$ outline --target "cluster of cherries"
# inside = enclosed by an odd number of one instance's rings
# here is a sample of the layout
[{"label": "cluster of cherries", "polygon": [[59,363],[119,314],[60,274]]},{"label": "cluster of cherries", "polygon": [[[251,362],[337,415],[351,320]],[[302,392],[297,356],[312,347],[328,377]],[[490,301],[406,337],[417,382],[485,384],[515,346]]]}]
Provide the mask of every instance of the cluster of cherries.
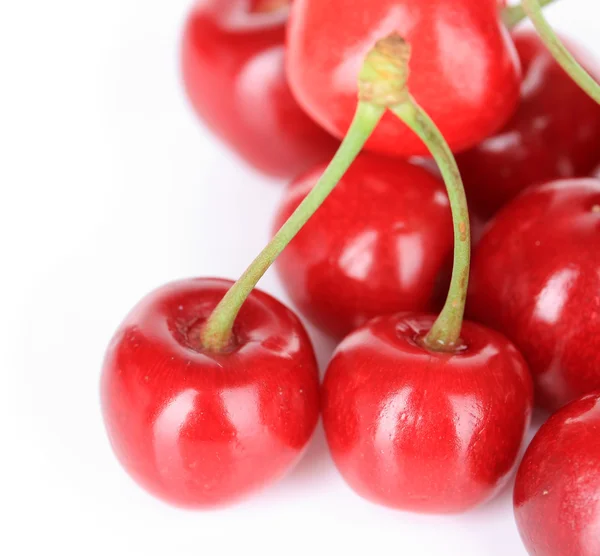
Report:
[{"label": "cluster of cherries", "polygon": [[[188,508],[208,508],[237,501],[285,474],[301,456],[321,415],[334,462],[348,484],[363,497],[396,509],[430,512],[463,512],[491,498],[507,483],[516,465],[535,404],[555,413],[543,426],[528,449],[517,474],[514,503],[519,530],[530,554],[550,556],[599,556],[600,545],[600,181],[591,177],[600,163],[600,100],[591,61],[570,53],[546,23],[537,0],[523,0],[522,6],[507,6],[505,0],[292,0],[226,0],[201,0],[192,10],[184,32],[182,65],[187,92],[200,117],[250,164],[272,176],[293,178],[277,214],[274,237],[237,282],[203,277],[171,283],[149,294],[127,316],[108,347],[102,375],[102,406],[110,440],[121,463],[142,486],[165,501]],[[312,345],[294,312],[254,286],[275,260],[285,288],[303,316],[340,341],[321,384]],[[537,31],[511,29],[528,15]],[[470,267],[471,239],[476,245]]]}]

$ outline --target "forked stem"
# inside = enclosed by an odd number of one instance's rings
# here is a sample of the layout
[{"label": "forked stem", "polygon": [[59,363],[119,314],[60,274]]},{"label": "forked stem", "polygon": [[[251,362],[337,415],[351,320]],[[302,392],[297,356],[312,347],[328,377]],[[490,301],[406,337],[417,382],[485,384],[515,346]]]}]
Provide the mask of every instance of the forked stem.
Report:
[{"label": "forked stem", "polygon": [[438,351],[452,351],[459,341],[468,282],[470,255],[470,241],[469,218],[464,190],[455,160],[446,142],[436,126],[410,95],[407,86],[409,71],[410,46],[397,34],[392,34],[376,44],[366,57],[359,78],[359,101],[353,121],[338,151],[318,182],[259,255],[226,294],[207,320],[201,335],[202,346],[207,350],[218,351],[225,350],[231,341],[233,324],[243,304],[259,280],[277,257],[325,200],[359,153],[388,108],[412,129],[426,144],[439,165],[447,187],[454,223],[455,247],[453,274],[447,301],[441,313],[425,339],[426,347]]}]

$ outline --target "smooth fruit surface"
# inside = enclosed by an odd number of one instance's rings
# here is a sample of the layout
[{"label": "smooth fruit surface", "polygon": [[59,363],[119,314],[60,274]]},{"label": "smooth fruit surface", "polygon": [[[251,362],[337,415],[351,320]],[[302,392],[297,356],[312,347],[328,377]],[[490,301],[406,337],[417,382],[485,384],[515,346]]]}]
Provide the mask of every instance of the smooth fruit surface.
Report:
[{"label": "smooth fruit surface", "polygon": [[349,485],[361,496],[384,505],[411,511],[444,513],[464,511],[492,497],[505,483],[514,465],[530,420],[532,401],[531,379],[524,360],[510,342],[497,333],[470,322],[465,322],[462,331],[463,348],[455,353],[432,352],[421,346],[420,341],[433,324],[434,316],[396,315],[376,318],[348,336],[337,349],[326,373],[323,388],[323,420],[329,446],[336,465]]},{"label": "smooth fruit surface", "polygon": [[175,505],[193,508],[213,507],[235,501],[281,477],[298,459],[311,436],[318,418],[318,372],[312,346],[300,322],[292,312],[267,294],[254,290],[240,311],[234,327],[234,342],[225,353],[208,353],[200,347],[199,336],[203,323],[231,285],[229,281],[217,279],[192,279],[172,283],[152,292],[138,304],[119,327],[106,353],[101,380],[102,409],[111,444],[122,465],[139,484],[158,497]]},{"label": "smooth fruit surface", "polygon": [[527,361],[534,377],[538,404],[548,409],[555,409],[600,387],[600,181],[591,179],[557,181],[529,189],[502,210],[487,229],[474,254],[468,309],[469,317],[500,331],[513,341]]},{"label": "smooth fruit surface", "polygon": [[516,521],[522,538],[530,554],[537,556],[597,556],[600,551],[600,395],[596,392],[570,404],[554,415],[543,425],[529,447],[519,468],[514,493],[514,505]]},{"label": "smooth fruit surface", "polygon": [[[363,153],[355,161],[327,200],[279,257],[277,267],[283,283],[293,301],[310,320],[333,336],[341,337],[374,316],[401,311],[432,311],[440,307],[451,261],[453,244],[451,215],[447,196],[442,182],[426,170],[407,162]],[[290,184],[276,218],[275,230],[283,223],[317,182],[324,169],[320,166]]]},{"label": "smooth fruit surface", "polygon": [[[517,111],[501,131],[483,140],[479,145],[457,157],[471,209],[487,219],[528,186],[560,178],[582,177],[588,175],[600,161],[600,106],[583,91],[560,67],[534,31],[522,30],[513,35],[524,72],[521,88],[521,96]],[[580,50],[569,45],[569,49],[588,70],[600,80],[600,71],[589,56],[584,55]]]},{"label": "smooth fruit surface", "polygon": [[274,176],[294,177],[315,163],[328,160],[335,151],[337,142],[315,124],[300,108],[289,90],[284,69],[284,48],[285,28],[288,15],[287,2],[279,0],[204,0],[196,3],[189,16],[185,27],[182,48],[182,68],[185,87],[196,112],[205,123],[254,167]]},{"label": "smooth fruit surface", "polygon": [[[350,4],[345,0],[294,0],[288,33],[287,73],[293,93],[304,109],[323,127],[338,138],[344,137],[355,111],[357,95],[357,76],[365,55],[375,42],[393,32],[399,33],[412,47],[408,88],[413,96],[438,126],[452,149],[456,151],[471,147],[501,127],[514,112],[519,94],[520,71],[516,52],[506,29],[500,19],[500,11],[496,0],[356,0]],[[429,154],[425,146],[403,123],[388,112],[366,146],[381,153],[403,156]]]}]

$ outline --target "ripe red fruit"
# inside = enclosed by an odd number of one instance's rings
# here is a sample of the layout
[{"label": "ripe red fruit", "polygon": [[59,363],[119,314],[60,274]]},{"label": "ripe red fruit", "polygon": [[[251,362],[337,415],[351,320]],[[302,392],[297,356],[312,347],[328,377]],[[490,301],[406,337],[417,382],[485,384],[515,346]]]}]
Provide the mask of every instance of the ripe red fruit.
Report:
[{"label": "ripe red fruit", "polygon": [[[395,31],[412,45],[408,90],[438,126],[452,149],[456,151],[471,147],[501,127],[514,112],[519,94],[520,70],[514,46],[501,20],[497,0],[355,0],[350,6],[346,0],[294,0],[288,32],[287,72],[292,91],[303,108],[328,131],[341,139],[348,128],[356,107],[357,85],[356,76],[366,53],[377,40]],[[367,144],[368,148],[383,153],[403,156],[428,154],[428,150],[415,134],[391,114],[386,114]]]},{"label": "ripe red fruit", "polygon": [[557,181],[529,189],[502,210],[486,231],[474,255],[468,310],[470,317],[500,331],[513,341],[523,354],[534,376],[538,404],[549,409],[555,409],[600,387],[600,253],[600,181],[591,179]]},{"label": "ripe red fruit", "polygon": [[434,352],[422,347],[421,340],[434,322],[434,316],[412,315],[394,315],[374,319],[348,336],[337,349],[326,373],[323,388],[323,420],[328,443],[336,465],[350,486],[363,497],[391,507],[422,512],[458,512],[466,510],[492,497],[505,483],[514,465],[530,420],[532,401],[532,384],[525,362],[513,346],[502,336],[477,324],[464,321],[461,335],[463,346],[452,353]]},{"label": "ripe red fruit", "polygon": [[318,372],[312,346],[300,322],[293,313],[267,294],[254,290],[243,306],[234,326],[234,341],[224,353],[211,353],[200,347],[200,333],[203,323],[231,285],[229,281],[217,279],[195,279],[172,283],[153,292],[143,299],[125,319],[108,348],[103,367],[101,389],[104,420],[116,455],[129,474],[143,487],[158,497],[175,505],[192,508],[205,508],[233,502],[281,477],[299,458],[314,430],[318,417]]},{"label": "ripe red fruit", "polygon": [[182,50],[182,70],[187,93],[196,111],[202,120],[251,165],[273,176],[294,177],[312,165],[329,159],[335,151],[337,142],[320,128],[301,110],[289,90],[284,71],[284,47],[285,27],[288,15],[287,2],[280,0],[207,0],[196,3],[188,19],[184,32]]},{"label": "ripe red fruit", "polygon": [[[407,162],[362,153],[354,162],[331,195],[280,256],[276,264],[284,285],[292,300],[308,318],[333,336],[341,337],[374,316],[401,311],[433,311],[441,307],[449,273],[453,246],[451,213],[443,183],[426,170]],[[319,166],[291,184],[278,211],[274,228],[278,229],[305,197],[323,173],[324,167]]]},{"label": "ripe red fruit", "polygon": [[[600,161],[600,106],[573,81],[556,62],[535,32],[524,30],[513,34],[524,72],[521,88],[521,98],[517,111],[500,132],[484,140],[474,148],[457,157],[471,209],[487,219],[528,186],[560,178],[588,176]],[[592,74],[600,77],[600,70],[595,68],[592,60],[580,53],[575,55]]]},{"label": "ripe red fruit", "polygon": [[522,538],[530,554],[537,556],[597,556],[600,552],[600,438],[600,394],[596,393],[571,403],[549,419],[542,427],[527,450],[518,472],[514,492],[514,505],[516,521]]}]

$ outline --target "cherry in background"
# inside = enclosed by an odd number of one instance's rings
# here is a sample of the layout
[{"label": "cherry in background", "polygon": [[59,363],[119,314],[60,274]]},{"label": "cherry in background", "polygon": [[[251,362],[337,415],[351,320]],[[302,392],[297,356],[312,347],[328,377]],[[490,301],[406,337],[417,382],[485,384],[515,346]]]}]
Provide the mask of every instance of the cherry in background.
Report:
[{"label": "cherry in background", "polygon": [[323,421],[329,446],[336,465],[350,486],[360,495],[372,501],[395,508],[419,512],[452,513],[464,511],[493,497],[507,481],[514,466],[530,420],[533,392],[530,375],[523,359],[511,343],[502,336],[474,323],[463,322],[460,347],[450,352],[436,352],[423,345],[422,340],[434,323],[435,316],[412,314],[376,318],[349,335],[338,347],[327,370],[323,387]]},{"label": "cherry in background", "polygon": [[529,447],[519,468],[514,491],[514,505],[516,521],[522,538],[530,554],[537,556],[597,556],[600,551],[600,395],[596,393],[573,402],[554,415],[542,426]]},{"label": "cherry in background", "polygon": [[[484,140],[474,148],[457,156],[457,160],[468,196],[470,209],[484,218],[489,218],[527,186],[555,179],[587,176],[600,162],[600,106],[582,90],[558,64],[535,32],[528,30],[516,31],[513,36],[523,69],[524,75],[521,87],[521,98],[517,111],[500,132]],[[571,47],[576,57],[593,75],[600,77],[600,71],[589,57]]]},{"label": "cherry in background", "polygon": [[[363,153],[355,161],[320,209],[291,242],[275,263],[283,284],[296,306],[314,323],[335,337],[342,337],[374,316],[401,311],[438,311],[443,301],[443,292],[447,290],[453,245],[451,213],[443,182],[424,169],[407,162]],[[323,173],[324,167],[319,166],[291,184],[284,198],[275,222],[275,229],[279,228],[305,197]]]},{"label": "cherry in background", "polygon": [[281,477],[300,457],[314,430],[319,414],[317,366],[311,344],[300,322],[294,314],[267,294],[254,290],[241,309],[234,327],[232,340],[224,351],[210,351],[203,346],[201,334],[205,321],[232,284],[228,281],[215,279],[196,279],[172,283],[153,292],[141,301],[126,318],[116,333],[107,351],[103,368],[101,386],[103,415],[111,443],[120,462],[134,479],[157,497],[176,505],[189,508],[208,508],[234,502]]},{"label": "cherry in background", "polygon": [[182,70],[187,93],[197,113],[203,121],[251,165],[264,172],[277,177],[294,177],[316,163],[328,160],[336,150],[337,142],[310,120],[294,100],[287,83],[284,70],[284,41],[289,2],[284,0],[204,0],[197,3],[190,14],[184,32],[182,50]]},{"label": "cherry in background", "polygon": [[486,231],[474,255],[468,312],[472,318],[504,333],[521,350],[533,373],[538,404],[547,409],[556,409],[571,401],[600,387],[600,181],[589,178],[557,181],[528,189],[500,212]]},{"label": "cherry in background", "polygon": [[[346,0],[294,0],[288,33],[287,73],[293,93],[304,109],[322,126],[337,137],[343,137],[349,127],[356,105],[356,75],[366,52],[376,39],[393,31],[397,32],[412,45],[411,71],[408,82],[411,93],[436,124],[454,152],[470,148],[500,128],[514,112],[519,96],[520,73],[517,55],[507,30],[501,20],[501,11],[496,0],[355,0],[350,6]],[[403,156],[428,154],[426,147],[408,128],[388,113],[368,142],[366,147],[381,153]]]}]

